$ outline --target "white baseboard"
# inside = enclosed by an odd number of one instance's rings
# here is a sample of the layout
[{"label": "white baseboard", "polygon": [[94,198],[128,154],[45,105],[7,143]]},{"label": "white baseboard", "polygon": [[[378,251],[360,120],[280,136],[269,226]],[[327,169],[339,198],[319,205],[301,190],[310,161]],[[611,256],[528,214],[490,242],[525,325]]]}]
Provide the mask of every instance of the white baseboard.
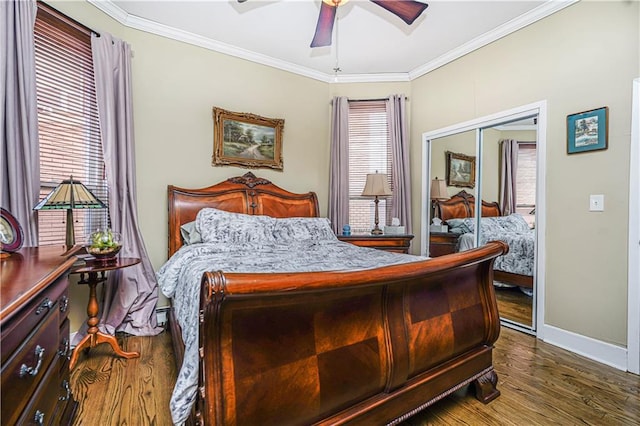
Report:
[{"label": "white baseboard", "polygon": [[581,335],[545,324],[543,336],[545,342],[562,348],[593,360],[623,371],[627,371],[627,349],[623,347],[618,346]]}]

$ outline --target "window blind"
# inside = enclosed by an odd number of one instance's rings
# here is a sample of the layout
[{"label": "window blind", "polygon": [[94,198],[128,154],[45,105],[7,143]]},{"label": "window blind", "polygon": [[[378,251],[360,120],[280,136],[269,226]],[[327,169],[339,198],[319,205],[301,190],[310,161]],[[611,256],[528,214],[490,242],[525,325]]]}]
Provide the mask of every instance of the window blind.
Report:
[{"label": "window blind", "polygon": [[[95,90],[90,35],[77,28],[68,18],[39,1],[34,33],[40,158],[40,180],[41,184],[40,199],[44,198],[57,184],[71,176],[85,184],[99,199],[108,205],[108,191],[105,177]],[[39,245],[65,243],[65,210],[38,211]],[[82,243],[95,228],[107,226],[108,209],[90,211],[74,210],[76,241]]]},{"label": "window blind", "polygon": [[[365,185],[367,174],[378,172],[387,174],[388,182],[392,192],[391,148],[387,122],[386,101],[361,101],[349,103],[349,222],[354,233],[368,233],[373,228],[375,211],[375,205],[373,199],[361,195]],[[379,209],[379,221],[381,227],[387,224],[391,209],[391,197],[380,198]]]},{"label": "window blind", "polygon": [[536,143],[518,143],[518,162],[516,175],[516,186],[517,190],[516,203],[517,207],[525,207],[529,209],[535,208],[536,198]]}]

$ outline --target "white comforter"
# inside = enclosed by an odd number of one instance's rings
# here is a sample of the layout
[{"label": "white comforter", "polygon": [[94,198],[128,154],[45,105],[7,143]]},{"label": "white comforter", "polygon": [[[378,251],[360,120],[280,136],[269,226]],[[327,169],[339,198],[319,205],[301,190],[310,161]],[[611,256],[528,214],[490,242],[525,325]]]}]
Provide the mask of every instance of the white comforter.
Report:
[{"label": "white comforter", "polygon": [[277,243],[249,242],[233,245],[226,243],[203,243],[182,247],[157,273],[160,288],[164,295],[172,299],[178,321],[182,329],[185,351],[184,360],[172,396],[170,406],[174,424],[183,424],[189,414],[196,397],[198,366],[198,319],[200,284],[202,274],[206,271],[243,272],[298,272],[365,269],[420,260],[425,258],[359,247],[338,241],[334,235],[332,238],[310,239],[282,244]]}]

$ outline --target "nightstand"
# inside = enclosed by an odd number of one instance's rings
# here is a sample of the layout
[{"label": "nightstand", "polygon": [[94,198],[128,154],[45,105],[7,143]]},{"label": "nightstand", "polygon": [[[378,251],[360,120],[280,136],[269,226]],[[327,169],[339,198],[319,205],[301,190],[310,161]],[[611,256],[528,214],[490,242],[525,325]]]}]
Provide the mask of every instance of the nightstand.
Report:
[{"label": "nightstand", "polygon": [[108,343],[117,355],[127,359],[140,357],[139,352],[126,352],[121,349],[117,341],[115,336],[103,333],[98,328],[99,320],[98,316],[99,310],[98,300],[96,296],[96,285],[107,281],[106,272],[121,269],[139,264],[142,261],[138,258],[124,258],[118,257],[111,262],[101,262],[97,260],[86,261],[86,264],[71,269],[70,273],[75,274],[80,274],[80,279],[77,284],[87,284],[89,287],[89,300],[87,308],[88,319],[87,320],[87,334],[73,350],[70,360],[69,369],[73,369],[77,361],[79,353],[84,349],[88,350],[102,343]]},{"label": "nightstand", "polygon": [[430,232],[429,245],[429,257],[435,257],[444,255],[454,253],[456,252],[457,242],[460,234],[447,232],[448,233],[440,232]]},{"label": "nightstand", "polygon": [[361,234],[357,234],[348,236],[340,235],[337,236],[340,241],[347,242],[358,246],[378,249],[393,252],[408,254],[411,241],[414,237],[413,235],[405,234],[385,234],[381,235]]}]

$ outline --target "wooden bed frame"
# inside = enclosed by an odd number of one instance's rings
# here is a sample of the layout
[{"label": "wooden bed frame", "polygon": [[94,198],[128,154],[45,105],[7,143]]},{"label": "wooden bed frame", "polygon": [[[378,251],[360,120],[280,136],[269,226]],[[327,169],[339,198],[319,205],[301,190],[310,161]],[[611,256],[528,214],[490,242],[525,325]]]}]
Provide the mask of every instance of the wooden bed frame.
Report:
[{"label": "wooden bed frame", "polygon": [[[445,222],[450,219],[459,218],[475,217],[475,197],[463,190],[447,200],[438,200],[434,202],[435,215]],[[494,275],[495,280],[527,288],[533,288],[533,277],[531,276],[495,270]],[[502,216],[500,205],[496,202],[489,202],[482,200],[482,217],[493,217]]]},{"label": "wooden bed frame", "polygon": [[[486,404],[498,396],[497,377],[492,365],[492,345],[498,338],[500,325],[493,285],[493,259],[509,250],[504,243],[494,242],[480,248],[427,260],[360,271],[261,274],[205,272],[201,282],[199,348],[200,358],[198,394],[191,421],[203,425],[285,424],[396,424],[464,386],[473,383],[477,398]],[[293,194],[248,173],[207,188],[194,190],[169,186],[169,255],[180,247],[180,226],[194,219],[198,210],[205,206],[250,214],[266,214],[278,217],[319,215],[316,194]],[[169,315],[175,348],[181,347],[181,335],[174,316]],[[180,367],[183,353],[177,349],[177,362]]]}]

